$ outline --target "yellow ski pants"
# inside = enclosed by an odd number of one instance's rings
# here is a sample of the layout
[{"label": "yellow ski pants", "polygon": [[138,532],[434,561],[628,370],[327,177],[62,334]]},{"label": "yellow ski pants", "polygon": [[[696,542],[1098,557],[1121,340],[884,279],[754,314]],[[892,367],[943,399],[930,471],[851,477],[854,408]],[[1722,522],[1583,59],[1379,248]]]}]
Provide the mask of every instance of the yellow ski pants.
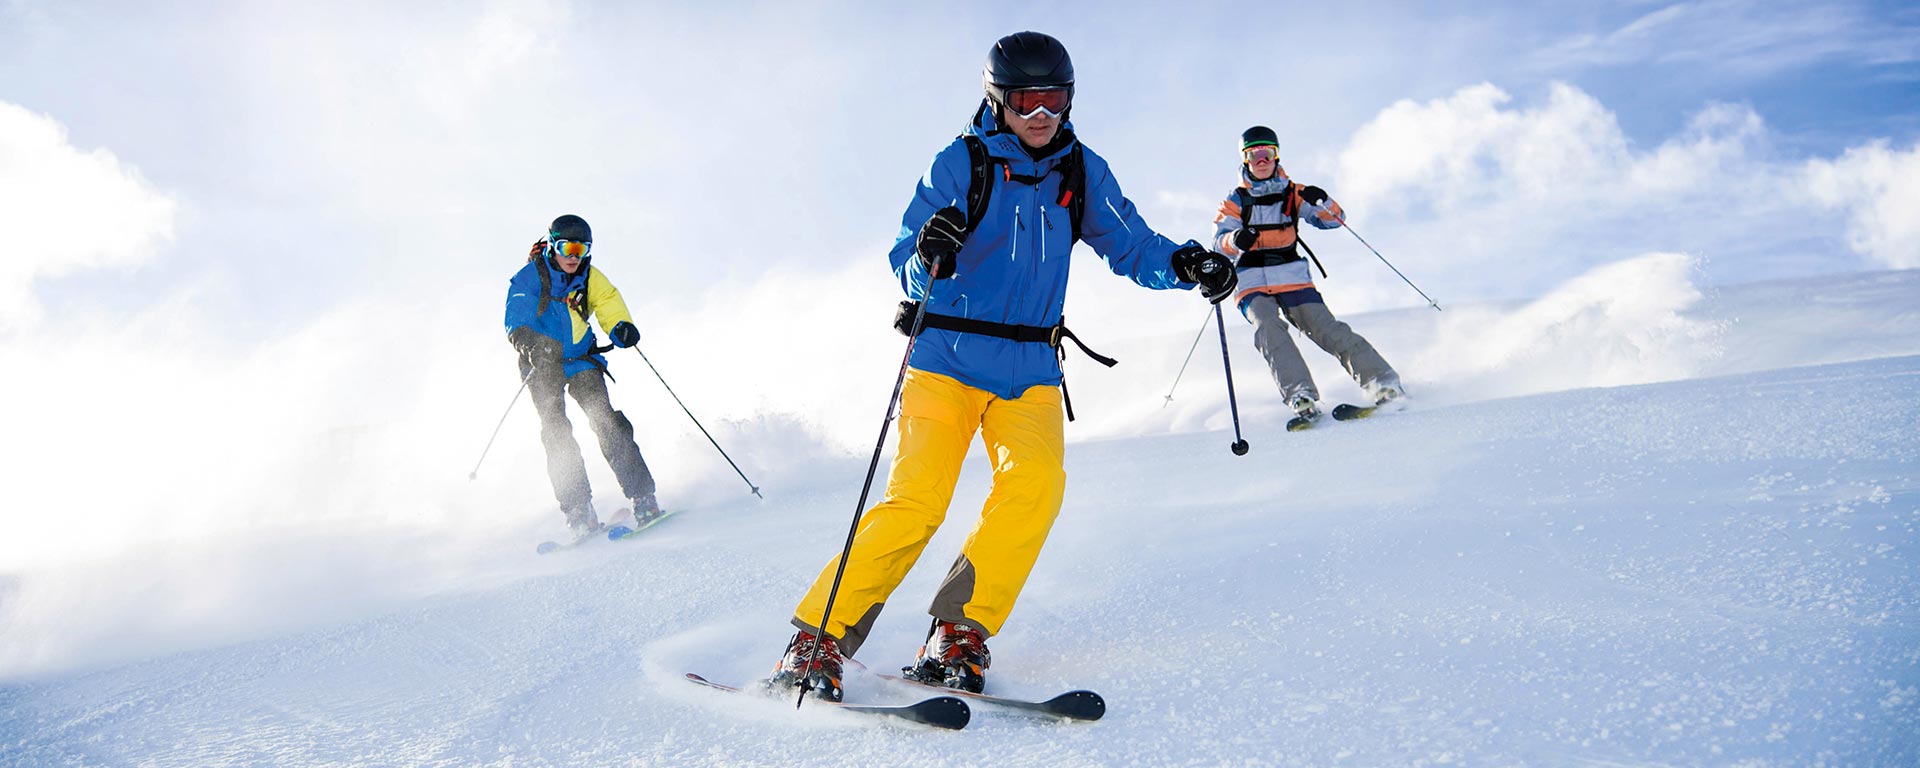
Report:
[{"label": "yellow ski pants", "polygon": [[[1028,577],[1062,505],[1065,484],[1062,397],[1057,386],[1034,386],[1010,401],[943,375],[909,368],[901,393],[897,454],[891,466],[884,498],[862,516],[825,634],[838,640],[841,651],[851,656],[865,640],[890,594],[907,574],[944,519],[975,432],[981,433],[993,471],[991,489],[980,517],[928,610],[938,620],[965,623],[990,636],[999,632]],[[838,556],[826,566],[796,609],[794,625],[816,633],[839,561]]]}]

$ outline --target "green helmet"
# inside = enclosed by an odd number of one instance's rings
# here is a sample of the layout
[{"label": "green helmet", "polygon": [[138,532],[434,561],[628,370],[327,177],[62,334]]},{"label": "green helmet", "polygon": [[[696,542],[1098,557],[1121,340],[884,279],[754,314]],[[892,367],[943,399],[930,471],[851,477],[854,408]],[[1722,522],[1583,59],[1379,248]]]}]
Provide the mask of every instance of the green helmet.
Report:
[{"label": "green helmet", "polygon": [[1263,145],[1278,147],[1277,135],[1273,129],[1265,126],[1256,125],[1245,130],[1242,135],[1240,148],[1243,153],[1251,147]]}]

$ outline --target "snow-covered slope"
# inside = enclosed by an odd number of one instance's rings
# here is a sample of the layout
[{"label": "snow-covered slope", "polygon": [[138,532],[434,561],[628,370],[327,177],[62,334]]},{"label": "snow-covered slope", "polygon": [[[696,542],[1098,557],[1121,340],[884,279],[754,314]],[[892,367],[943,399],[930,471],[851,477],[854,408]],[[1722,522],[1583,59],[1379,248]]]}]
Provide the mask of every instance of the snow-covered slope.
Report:
[{"label": "snow-covered slope", "polygon": [[[1289,436],[1270,420],[1249,425],[1256,450],[1236,460],[1217,432],[1082,444],[1070,456],[1074,492],[1014,622],[995,644],[994,686],[1023,694],[1087,685],[1107,694],[1112,713],[1097,725],[1054,725],[983,709],[963,735],[891,728],[711,694],[675,680],[685,670],[739,682],[766,672],[785,641],[784,615],[808,576],[834,549],[851,507],[841,494],[703,509],[677,518],[645,540],[577,552],[565,571],[458,597],[434,599],[335,628],[7,688],[0,692],[0,762],[19,764],[638,764],[1387,764],[1604,763],[1910,764],[1919,757],[1920,443],[1920,356],[1665,384],[1583,391],[1421,410]],[[925,627],[920,608],[945,564],[934,561],[908,579],[865,654],[875,666],[904,663]],[[930,561],[952,553],[983,485],[975,465]],[[897,699],[901,693],[855,678],[855,698]]]},{"label": "snow-covered slope", "polygon": [[[1920,366],[1908,329],[1876,329],[1873,319],[1914,310],[1911,274],[1848,279],[1892,286],[1886,295],[1773,318],[1695,317],[1704,324],[1768,324],[1773,346],[1738,344],[1677,380],[1483,399],[1449,379],[1401,413],[1289,435],[1274,409],[1253,407],[1242,425],[1254,450],[1235,458],[1221,428],[1076,442],[1070,449],[1067,507],[1011,622],[993,644],[992,688],[1020,695],[1089,687],[1106,694],[1110,714],[1097,724],[1055,724],[976,706],[974,724],[958,734],[900,727],[701,690],[677,679],[688,670],[735,683],[766,674],[784,646],[791,604],[844,538],[866,457],[812,456],[765,501],[699,501],[640,540],[536,558],[532,527],[462,541],[466,583],[420,585],[407,541],[392,541],[363,557],[392,558],[390,582],[363,563],[299,581],[280,612],[218,609],[221,585],[182,579],[193,594],[151,593],[152,601],[206,622],[196,635],[157,615],[108,624],[127,662],[34,667],[20,660],[74,641],[49,620],[1,629],[17,677],[0,688],[0,765],[1292,765],[1916,765],[1920,754]],[[985,496],[985,468],[976,455],[962,479],[950,520],[881,620],[860,658],[878,668],[906,663],[927,627],[923,607]],[[298,531],[252,555],[210,548],[192,557],[273,559],[318,569],[333,561],[305,553],[368,546],[350,530],[304,539]],[[26,583],[0,591],[1,616],[46,616],[36,592]],[[892,702],[912,695],[854,675],[849,698]],[[1817,351],[1838,349],[1897,356],[1824,363]],[[1797,288],[1755,286],[1742,311]],[[138,562],[97,576],[137,581]],[[104,603],[136,615],[142,603]]]}]

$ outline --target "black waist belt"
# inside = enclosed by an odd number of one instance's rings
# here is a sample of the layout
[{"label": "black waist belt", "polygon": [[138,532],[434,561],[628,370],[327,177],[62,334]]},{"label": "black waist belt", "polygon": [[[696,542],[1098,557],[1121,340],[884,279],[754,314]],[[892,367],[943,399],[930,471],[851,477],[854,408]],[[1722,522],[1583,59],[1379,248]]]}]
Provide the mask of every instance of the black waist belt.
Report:
[{"label": "black waist belt", "polygon": [[[1063,340],[1072,341],[1085,355],[1107,367],[1114,367],[1118,361],[1093,351],[1064,325],[1064,319],[1053,327],[1044,327],[1009,324],[938,314],[929,311],[925,313],[921,328],[932,328],[1001,338],[1019,342],[1047,344],[1055,349],[1057,356],[1064,360]],[[919,307],[919,302],[901,301],[893,327],[904,335],[909,335],[914,316]],[[1067,397],[1063,374],[1061,387],[1068,420],[1074,419],[1071,403]]]},{"label": "black waist belt", "polygon": [[1235,263],[1237,268],[1271,267],[1299,261],[1305,258],[1299,252],[1296,246],[1290,246],[1284,248],[1272,249],[1261,249],[1244,252]]},{"label": "black waist belt", "polygon": [[[1087,356],[1108,367],[1116,365],[1118,361],[1090,350],[1063,322],[1051,327],[1043,327],[1001,323],[939,314],[929,311],[924,316],[923,327],[1002,338],[1018,342],[1045,343],[1063,352],[1061,340],[1070,340]],[[893,327],[904,335],[909,333],[910,325],[919,303],[912,301],[901,301]]]}]

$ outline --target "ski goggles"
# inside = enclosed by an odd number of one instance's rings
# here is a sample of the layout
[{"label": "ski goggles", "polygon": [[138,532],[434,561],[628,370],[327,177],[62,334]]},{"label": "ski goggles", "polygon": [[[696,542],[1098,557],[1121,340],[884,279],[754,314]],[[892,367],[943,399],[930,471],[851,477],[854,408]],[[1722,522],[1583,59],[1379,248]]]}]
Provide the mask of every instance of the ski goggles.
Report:
[{"label": "ski goggles", "polygon": [[1260,145],[1243,149],[1243,155],[1248,163],[1277,160],[1277,147],[1270,145]]},{"label": "ski goggles", "polygon": [[583,258],[590,254],[592,243],[587,241],[563,239],[553,239],[551,243],[556,255],[577,258]]},{"label": "ski goggles", "polygon": [[1014,114],[1026,119],[1032,119],[1042,112],[1052,117],[1061,117],[1070,106],[1072,93],[1071,89],[1066,87],[1044,87],[1009,90],[1005,94],[1005,105]]}]

